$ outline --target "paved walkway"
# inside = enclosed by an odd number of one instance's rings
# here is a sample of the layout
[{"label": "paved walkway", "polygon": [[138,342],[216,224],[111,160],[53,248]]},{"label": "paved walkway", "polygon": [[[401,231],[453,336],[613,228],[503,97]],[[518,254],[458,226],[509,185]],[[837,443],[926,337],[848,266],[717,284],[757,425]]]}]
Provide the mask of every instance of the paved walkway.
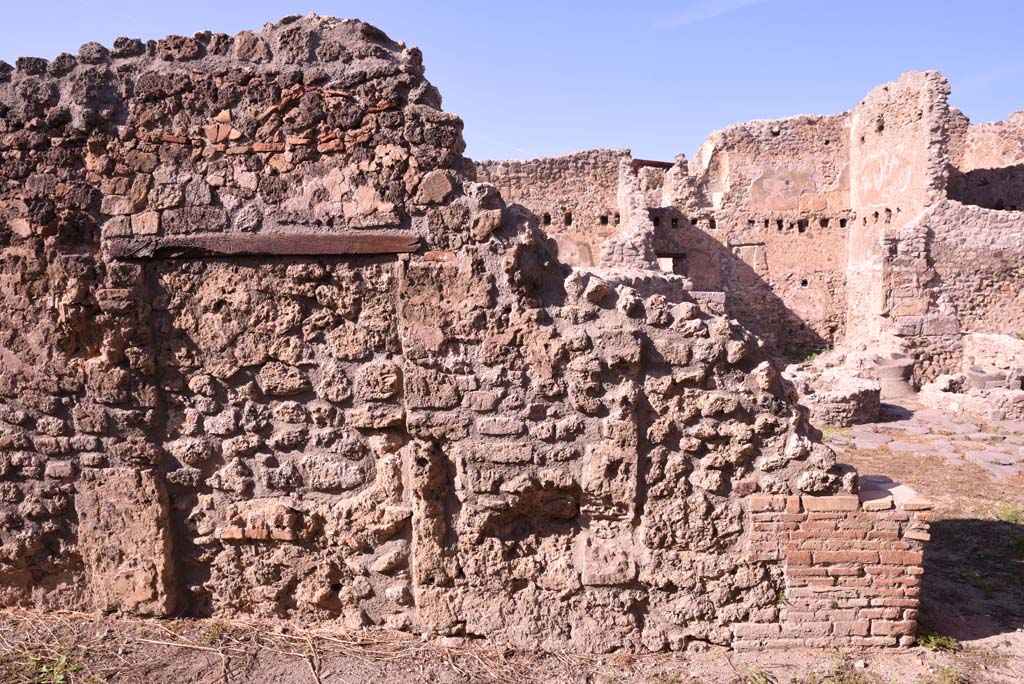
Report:
[{"label": "paved walkway", "polygon": [[889,449],[893,454],[910,453],[934,455],[955,463],[967,461],[977,464],[994,478],[1003,480],[1024,475],[1024,422],[1001,421],[987,422],[949,413],[940,409],[924,407],[908,400],[901,405],[884,404],[880,422],[854,426],[837,434],[829,434],[829,444],[840,453],[846,448],[869,449]]}]

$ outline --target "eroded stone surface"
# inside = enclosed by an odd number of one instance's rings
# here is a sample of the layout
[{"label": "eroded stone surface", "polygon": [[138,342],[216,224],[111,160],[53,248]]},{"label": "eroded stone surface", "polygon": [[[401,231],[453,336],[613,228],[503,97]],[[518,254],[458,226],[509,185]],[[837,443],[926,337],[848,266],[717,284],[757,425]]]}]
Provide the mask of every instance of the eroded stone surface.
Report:
[{"label": "eroded stone surface", "polygon": [[[382,626],[445,637],[481,637],[523,646],[596,651],[682,649],[696,645],[785,646],[792,638],[841,644],[908,644],[918,598],[916,555],[881,560],[882,552],[921,550],[928,522],[905,512],[862,509],[853,472],[818,440],[762,340],[724,312],[727,298],[695,290],[694,278],[658,269],[660,234],[648,201],[667,181],[615,154],[615,208],[589,268],[574,268],[521,206],[510,206],[496,186],[474,181],[474,165],[462,156],[461,120],[441,110],[439,93],[424,79],[421,54],[363,22],[292,16],[254,33],[180,35],[149,43],[120,38],[109,52],[90,45],[52,70],[44,60],[21,60],[14,71],[0,69],[0,298],[0,602],[17,605],[171,614],[276,616]],[[175,253],[183,235],[229,245],[251,235],[278,236],[271,251],[232,257]],[[805,175],[779,171],[780,178],[823,178],[822,202],[838,202],[849,180],[822,153]],[[815,594],[822,583],[886,604],[884,617],[861,614],[853,603],[834,614]],[[318,255],[308,244],[329,233],[364,246],[350,254]],[[880,562],[906,582],[884,594],[863,568]],[[374,236],[409,236],[416,251],[374,248]],[[792,591],[805,610],[781,610],[776,597]],[[815,120],[831,136],[845,129],[845,118]],[[767,179],[753,195],[776,197],[780,180]],[[676,168],[675,198],[690,191]],[[739,138],[775,134],[759,124]]]},{"label": "eroded stone surface", "polygon": [[122,611],[137,614],[163,616],[175,610],[174,571],[168,499],[163,484],[152,471],[117,468],[91,470],[77,482],[76,509],[78,520],[78,547],[85,569],[85,583],[92,596],[92,609],[103,612]]}]

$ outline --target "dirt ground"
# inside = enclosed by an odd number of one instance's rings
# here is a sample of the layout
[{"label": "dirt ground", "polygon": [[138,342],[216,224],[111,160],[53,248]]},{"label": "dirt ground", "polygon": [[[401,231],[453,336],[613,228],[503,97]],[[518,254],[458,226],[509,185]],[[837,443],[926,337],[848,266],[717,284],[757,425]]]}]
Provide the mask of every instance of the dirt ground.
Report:
[{"label": "dirt ground", "polygon": [[[460,682],[630,684],[1024,684],[1024,479],[1007,464],[1024,464],[1024,439],[1024,430],[1014,425],[982,425],[909,404],[902,407],[888,406],[881,423],[844,430],[825,430],[824,438],[840,453],[840,460],[855,465],[862,475],[884,475],[911,486],[936,502],[936,517],[926,554],[919,647],[900,650],[809,650],[751,653],[710,650],[703,653],[593,656],[527,652],[469,644],[424,643],[412,636],[386,632],[349,632],[330,624],[307,629],[295,624],[252,621],[192,620],[159,621],[11,610],[0,611],[0,684],[81,684],[103,682],[158,684],[393,684],[415,682],[443,684]],[[968,455],[998,442],[1005,454],[994,468]]]}]

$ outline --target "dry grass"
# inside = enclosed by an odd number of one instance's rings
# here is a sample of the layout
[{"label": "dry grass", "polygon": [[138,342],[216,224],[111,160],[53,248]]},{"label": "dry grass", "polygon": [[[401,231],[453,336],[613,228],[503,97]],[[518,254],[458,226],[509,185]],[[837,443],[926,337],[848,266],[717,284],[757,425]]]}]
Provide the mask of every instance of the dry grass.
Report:
[{"label": "dry grass", "polygon": [[[172,621],[113,619],[83,613],[7,610],[0,613],[0,681],[4,684],[90,684],[101,682],[153,684],[152,674],[187,656],[215,666],[216,671],[201,681],[211,684],[251,681],[248,676],[265,661],[288,662],[306,673],[305,681],[323,684],[325,680],[349,682],[326,662],[336,659],[374,667],[391,663],[430,665],[452,671],[464,681],[521,684],[549,681],[528,659],[517,658],[513,650],[475,646],[446,646],[426,642],[407,634],[383,630],[348,631],[329,623],[308,629],[291,624],[257,620],[178,620]],[[587,657],[564,654],[549,654],[558,670],[567,675],[596,671]],[[622,672],[620,665],[612,664],[610,672]]]},{"label": "dry grass", "polygon": [[[843,448],[838,450],[839,461],[855,466],[861,475],[885,475],[894,480],[908,485],[937,504],[936,513],[942,517],[958,517],[975,516],[992,519],[998,518],[997,511],[1004,506],[1024,508],[1024,480],[1017,478],[1010,480],[995,481],[986,471],[976,464],[966,460],[954,465],[940,457],[930,454],[892,453],[886,446],[872,449],[859,449]],[[910,436],[900,436],[900,441],[911,442],[924,440]]]},{"label": "dry grass", "polygon": [[[385,630],[348,631],[329,625],[306,629],[291,623],[255,620],[137,620],[67,612],[41,613],[25,610],[0,610],[0,681],[4,684],[94,684],[102,682],[133,684],[392,684],[397,682],[519,684],[586,682],[590,684],[964,684],[961,672],[974,670],[978,661],[997,663],[997,654],[980,651],[953,654],[922,649],[876,651],[872,654],[814,650],[740,654],[719,650],[696,654],[588,655],[515,651],[472,644],[448,646]],[[919,664],[909,676],[903,672],[909,662],[930,663],[929,674],[922,676]],[[860,659],[873,661],[866,669]]]}]

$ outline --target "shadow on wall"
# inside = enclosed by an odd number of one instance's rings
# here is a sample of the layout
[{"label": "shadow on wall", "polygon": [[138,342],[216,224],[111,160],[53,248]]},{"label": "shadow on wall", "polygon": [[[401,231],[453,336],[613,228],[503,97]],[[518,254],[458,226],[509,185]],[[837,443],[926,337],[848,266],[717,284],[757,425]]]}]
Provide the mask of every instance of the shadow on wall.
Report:
[{"label": "shadow on wall", "polygon": [[716,228],[713,218],[701,218],[695,226],[691,219],[674,209],[659,209],[655,250],[666,267],[671,259],[672,271],[692,280],[696,291],[725,291],[726,309],[729,315],[763,339],[770,350],[777,354],[796,355],[804,351],[832,346],[836,340],[824,337],[784,303],[767,281],[768,270],[764,244],[725,245],[699,226],[706,225],[711,231]]},{"label": "shadow on wall", "polygon": [[[516,277],[524,291],[544,306],[562,306],[566,299],[564,280],[569,274],[571,266],[580,253],[566,254],[561,253],[563,247],[555,237],[544,230],[542,219],[523,205],[513,203],[506,205],[507,219],[495,234],[507,240],[513,241],[522,225],[540,248],[518,252],[516,257],[517,261]],[[543,278],[539,276],[550,269],[558,269],[560,278]]]},{"label": "shadow on wall", "polygon": [[[186,335],[177,334],[172,303],[173,294],[162,280],[162,262],[147,266],[145,276],[147,289],[153,306],[150,315],[155,338],[161,419],[150,432],[150,437],[166,447],[173,433],[180,428],[180,419],[184,406],[183,395],[188,382],[188,373],[183,371],[176,359],[186,359],[196,362],[203,357],[203,350]],[[203,588],[212,578],[211,565],[200,561],[204,551],[196,542],[197,533],[189,519],[199,504],[198,494],[175,482],[175,477],[168,475],[186,466],[165,447],[158,468],[172,502],[170,520],[174,566],[174,578],[180,615],[209,619],[214,613],[211,594]],[[204,480],[228,462],[217,452],[199,464],[191,464],[202,472]],[[211,383],[206,393],[214,392],[206,399],[225,404],[228,399],[225,389]],[[204,483],[199,493],[209,496],[212,490]],[[225,308],[218,300],[217,310]],[[201,268],[190,263],[186,268]]]},{"label": "shadow on wall", "polygon": [[[694,291],[725,292],[727,313],[763,339],[771,353],[795,358],[814,350],[832,346],[836,339],[823,337],[807,322],[789,308],[774,292],[764,276],[767,272],[760,273],[736,252],[756,245],[725,245],[699,226],[715,229],[713,218],[702,218],[695,226],[690,218],[673,209],[663,208],[657,211],[655,250],[663,269],[690,278]],[[562,247],[556,238],[545,231],[545,216],[536,214],[523,205],[512,203],[506,208],[516,218],[509,225],[526,225],[540,237],[551,258],[551,264],[559,264],[565,276],[577,261],[577,253],[562,254]],[[536,292],[547,305],[560,305],[564,299],[564,290],[549,288],[544,292]],[[664,237],[667,226],[671,226],[671,239]]]},{"label": "shadow on wall", "polygon": [[966,519],[935,520],[931,526],[932,541],[925,546],[924,571],[920,610],[921,634],[931,632],[967,641],[1013,632],[1024,627],[1024,524],[1000,520]]},{"label": "shadow on wall", "polygon": [[997,168],[984,168],[963,172],[951,168],[948,186],[948,198],[967,204],[998,210],[1024,210],[1024,164]]}]

